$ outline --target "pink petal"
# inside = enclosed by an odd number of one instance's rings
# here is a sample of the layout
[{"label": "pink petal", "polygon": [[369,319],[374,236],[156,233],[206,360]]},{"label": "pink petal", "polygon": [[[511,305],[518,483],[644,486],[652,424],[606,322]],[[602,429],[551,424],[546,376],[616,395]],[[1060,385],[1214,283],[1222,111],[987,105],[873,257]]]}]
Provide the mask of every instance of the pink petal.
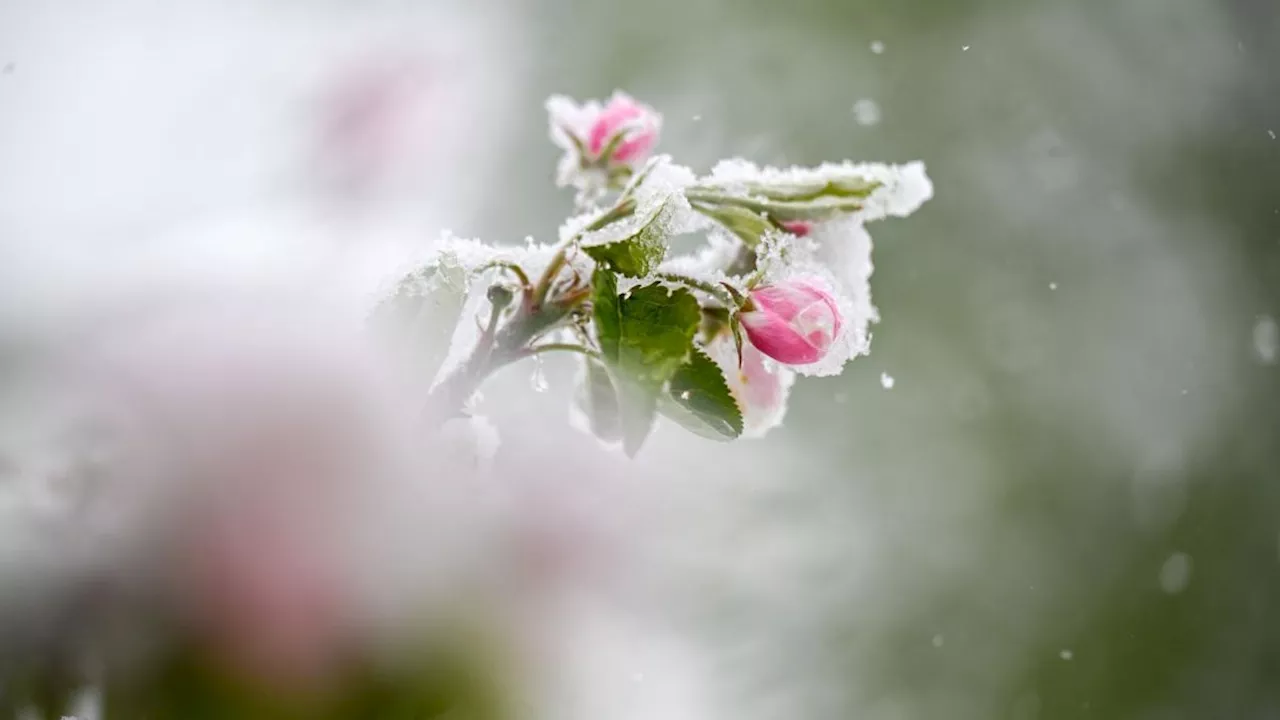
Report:
[{"label": "pink petal", "polygon": [[782,227],[788,232],[799,237],[807,237],[812,231],[814,224],[808,221],[799,220],[781,223]]},{"label": "pink petal", "polygon": [[759,350],[748,344],[743,349],[740,379],[743,388],[744,402],[749,408],[764,412],[774,409],[782,400],[782,387],[781,378],[764,364],[764,356]]},{"label": "pink petal", "polygon": [[627,123],[644,115],[644,110],[632,101],[626,98],[615,97],[604,109],[591,128],[588,139],[588,148],[592,154],[598,154],[602,151],[609,140]]},{"label": "pink petal", "polygon": [[839,333],[841,322],[838,308],[831,296],[815,285],[804,280],[793,281],[763,287],[752,291],[751,296],[755,309],[742,315],[743,326],[752,342],[761,352],[783,363],[797,365],[816,362],[824,356]]},{"label": "pink petal", "polygon": [[620,144],[611,159],[617,164],[628,164],[640,160],[648,155],[656,143],[657,137],[656,133],[647,128],[638,132],[630,139]]},{"label": "pink petal", "polygon": [[741,317],[742,324],[752,344],[763,353],[781,362],[788,364],[807,364],[815,362],[821,357],[820,351],[805,337],[796,332],[789,324],[776,316],[772,316],[761,313],[744,313]]}]

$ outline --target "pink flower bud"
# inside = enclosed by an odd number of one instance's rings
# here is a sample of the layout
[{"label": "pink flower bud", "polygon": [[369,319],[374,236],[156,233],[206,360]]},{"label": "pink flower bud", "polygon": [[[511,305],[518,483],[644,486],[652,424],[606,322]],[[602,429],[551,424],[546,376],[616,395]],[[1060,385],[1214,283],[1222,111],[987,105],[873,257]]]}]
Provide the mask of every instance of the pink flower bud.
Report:
[{"label": "pink flower bud", "polygon": [[620,91],[615,93],[606,105],[594,100],[580,104],[567,97],[557,95],[548,99],[546,106],[549,115],[551,138],[564,152],[557,169],[557,184],[562,187],[572,186],[581,190],[605,188],[625,174],[612,172],[619,169],[632,169],[646,161],[658,141],[663,116]]},{"label": "pink flower bud", "polygon": [[823,358],[839,333],[841,325],[840,313],[833,298],[815,282],[802,279],[795,279],[778,284],[763,286],[752,291],[750,296],[754,309],[741,314],[741,323],[751,343],[763,353],[784,364],[803,365],[814,363]]},{"label": "pink flower bud", "polygon": [[660,127],[660,117],[657,113],[624,94],[618,92],[592,121],[586,140],[587,148],[594,158],[599,158],[609,145],[621,136],[620,141],[609,158],[604,158],[608,163],[616,165],[636,164],[644,161],[656,144]]},{"label": "pink flower bud", "polygon": [[798,237],[806,237],[813,231],[813,223],[809,221],[799,220],[779,223],[788,232]]}]

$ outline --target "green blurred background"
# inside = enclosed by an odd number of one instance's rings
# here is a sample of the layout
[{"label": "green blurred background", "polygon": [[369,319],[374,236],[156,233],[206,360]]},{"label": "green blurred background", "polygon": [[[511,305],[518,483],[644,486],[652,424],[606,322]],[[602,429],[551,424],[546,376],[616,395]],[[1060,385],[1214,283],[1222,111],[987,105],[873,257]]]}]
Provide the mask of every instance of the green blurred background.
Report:
[{"label": "green blurred background", "polygon": [[[833,159],[927,162],[937,195],[916,217],[875,225],[874,299],[882,312],[870,357],[856,361],[842,377],[799,382],[787,426],[763,444],[720,450],[704,463],[773,468],[786,480],[727,499],[741,525],[724,529],[723,562],[768,563],[788,541],[804,547],[769,571],[769,593],[724,571],[701,627],[719,640],[722,661],[714,671],[753,717],[898,718],[1280,718],[1280,415],[1274,318],[1280,309],[1280,7],[1269,0],[916,0],[649,0],[629,3],[547,0],[516,5],[532,37],[523,103],[533,109],[552,91],[591,98],[621,87],[665,112],[664,150],[704,172],[720,157],[740,155],[759,162],[808,164]],[[555,159],[540,126],[514,124],[511,131],[507,212],[478,216],[467,231],[513,239],[560,222],[566,199],[546,182]],[[874,102],[878,119],[852,110],[859,99]]]},{"label": "green blurred background", "polygon": [[[500,81],[459,70],[449,97],[475,116],[474,139],[447,135],[451,147],[477,147],[475,168],[441,161],[437,198],[413,177],[392,201],[427,206],[460,234],[513,242],[552,238],[570,203],[550,182],[558,151],[547,141],[542,105],[549,93],[599,98],[620,87],[665,113],[662,149],[702,173],[725,156],[783,165],[844,159],[927,163],[936,195],[915,217],[875,224],[874,300],[882,314],[870,353],[837,377],[799,381],[787,424],[765,440],[719,446],[660,430],[635,465],[601,454],[601,466],[650,476],[667,515],[657,528],[665,596],[635,601],[701,641],[700,669],[728,717],[756,720],[1280,719],[1280,145],[1280,4],[1275,0],[338,0],[313,3],[29,3],[0,1],[0,65],[8,114],[0,113],[0,218],[10,253],[9,298],[73,291],[100,268],[146,266],[149,255],[98,251],[106,240],[179,247],[172,230],[250,214],[248,245],[285,233],[252,213],[310,188],[281,155],[305,152],[289,89],[315,80],[311,60],[405,17],[401,44],[414,48],[482,39]],[[567,460],[547,437],[563,424],[569,367],[549,365],[554,393],[489,392],[509,463]],[[47,275],[30,274],[18,251],[50,250]],[[179,266],[217,265],[192,247]],[[13,302],[4,323],[26,320],[28,302]],[[236,225],[207,242],[222,252]],[[306,24],[324,18],[313,46]]]}]

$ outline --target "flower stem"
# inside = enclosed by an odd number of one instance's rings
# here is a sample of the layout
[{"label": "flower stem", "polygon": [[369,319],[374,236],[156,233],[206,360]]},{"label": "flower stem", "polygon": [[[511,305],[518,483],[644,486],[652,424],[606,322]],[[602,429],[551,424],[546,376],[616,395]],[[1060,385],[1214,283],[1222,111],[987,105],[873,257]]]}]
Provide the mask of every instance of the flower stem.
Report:
[{"label": "flower stem", "polygon": [[[550,298],[552,288],[567,264],[568,254],[583,235],[603,228],[634,213],[637,205],[635,198],[625,191],[617,202],[560,245],[537,282],[525,295],[526,301],[509,321],[499,330],[496,326],[501,310],[496,310],[478,343],[462,366],[430,393],[425,413],[427,422],[442,422],[457,414],[488,376],[506,365],[542,352],[560,350],[595,354],[595,350],[566,343],[550,343],[530,348],[530,343],[550,330],[563,324],[575,308],[590,297],[590,286]],[[511,271],[527,283],[527,274],[516,265],[501,262],[494,265]]]},{"label": "flower stem", "polygon": [[484,265],[479,268],[480,272],[490,269],[499,268],[509,271],[517,277],[521,283],[521,288],[529,288],[531,285],[530,279],[523,269],[517,264],[513,262],[501,260],[495,260]]},{"label": "flower stem", "polygon": [[616,221],[624,218],[635,212],[636,204],[633,198],[624,198],[608,210],[602,213],[594,220],[561,244],[534,288],[532,304],[535,311],[545,303],[551,287],[566,263],[568,250],[585,234],[599,230]]},{"label": "flower stem", "polygon": [[425,412],[425,419],[428,423],[437,424],[457,415],[486,379],[495,371],[528,356],[528,344],[569,317],[567,310],[553,306],[540,309],[523,309],[504,326],[493,333],[485,332],[468,358],[456,371],[437,386],[430,394]]},{"label": "flower stem", "polygon": [[565,243],[556,252],[535,287],[532,302],[532,307],[535,312],[539,310],[545,302],[553,283],[566,263],[569,243]]}]

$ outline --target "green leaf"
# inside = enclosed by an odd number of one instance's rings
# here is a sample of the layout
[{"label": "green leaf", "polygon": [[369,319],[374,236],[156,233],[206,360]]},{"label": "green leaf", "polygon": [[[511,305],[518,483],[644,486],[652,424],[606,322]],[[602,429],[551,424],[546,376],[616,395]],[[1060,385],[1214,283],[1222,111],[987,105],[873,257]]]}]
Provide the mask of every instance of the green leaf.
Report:
[{"label": "green leaf", "polygon": [[766,233],[776,230],[776,226],[760,213],[744,208],[727,205],[715,205],[708,203],[692,203],[694,209],[718,222],[740,239],[748,248],[755,248]]},{"label": "green leaf", "polygon": [[587,417],[591,431],[605,443],[617,443],[622,437],[620,400],[618,393],[606,367],[600,362],[590,358],[586,358],[584,382],[579,391],[578,405]]},{"label": "green leaf", "polygon": [[629,277],[643,277],[651,273],[664,260],[667,249],[667,240],[658,221],[664,212],[665,204],[660,204],[634,234],[621,240],[599,245],[583,246],[583,251],[601,265],[613,271]]},{"label": "green leaf", "polygon": [[621,333],[620,304],[617,288],[617,276],[607,269],[598,268],[594,271],[592,280],[593,294],[592,302],[597,341],[604,359],[609,364],[616,364],[619,352]]},{"label": "green leaf", "polygon": [[764,196],[774,200],[795,201],[800,202],[829,197],[848,198],[865,198],[884,185],[880,181],[858,176],[851,176],[821,183],[778,185],[753,184],[750,188],[751,194]]},{"label": "green leaf", "polygon": [[766,193],[746,195],[730,194],[708,189],[692,189],[685,192],[690,202],[701,209],[715,207],[722,213],[734,212],[726,208],[752,212],[777,223],[796,221],[821,221],[844,214],[860,211],[864,206],[864,198],[858,195],[825,195],[805,200],[784,200],[771,198]]},{"label": "green leaf", "polygon": [[714,440],[727,441],[735,439],[743,432],[743,417],[741,411],[729,390],[724,376],[718,365],[700,350],[695,349],[687,362],[680,367],[671,379],[668,393],[663,397],[662,406],[663,413],[694,433]]},{"label": "green leaf", "polygon": [[701,317],[699,305],[691,293],[683,289],[669,290],[659,283],[638,287],[621,296],[617,295],[615,275],[605,270],[597,270],[594,279],[594,311],[596,335],[603,359],[612,372],[620,401],[623,446],[628,455],[634,456],[650,431],[657,411],[658,397],[689,354]]}]

